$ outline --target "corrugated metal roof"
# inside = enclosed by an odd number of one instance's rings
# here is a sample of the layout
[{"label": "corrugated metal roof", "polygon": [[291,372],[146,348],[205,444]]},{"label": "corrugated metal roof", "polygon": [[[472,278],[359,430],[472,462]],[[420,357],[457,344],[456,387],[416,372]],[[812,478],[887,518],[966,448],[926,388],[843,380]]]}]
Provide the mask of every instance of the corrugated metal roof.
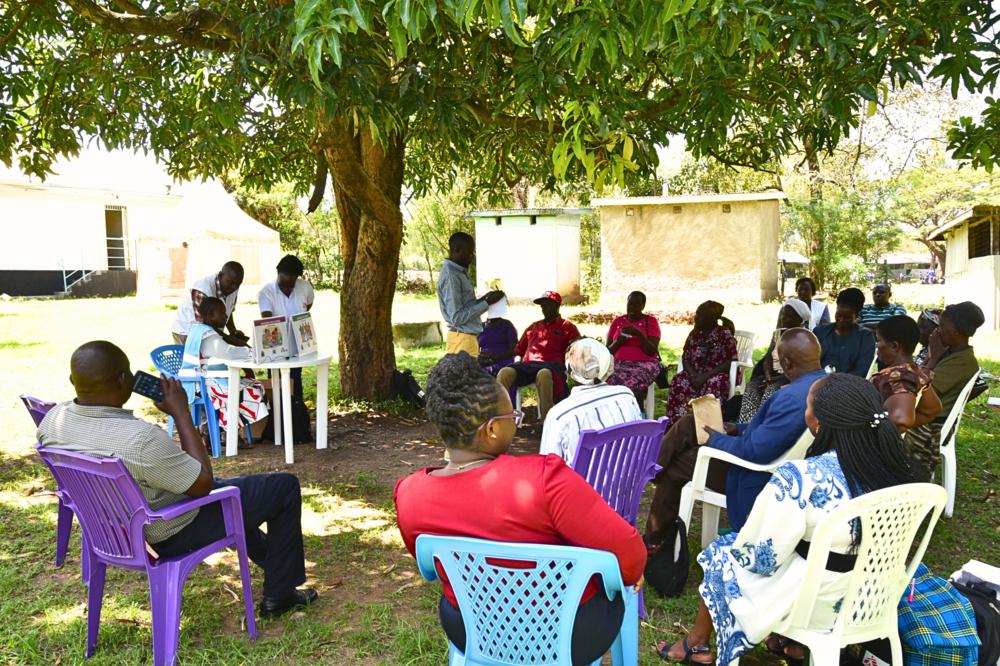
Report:
[{"label": "corrugated metal roof", "polygon": [[482,217],[503,217],[526,216],[548,216],[571,215],[581,215],[593,212],[592,208],[532,208],[528,209],[511,209],[481,210],[469,212],[466,216],[475,218]]},{"label": "corrugated metal roof", "polygon": [[769,192],[701,195],[657,196],[617,198],[601,198],[592,200],[592,205],[596,207],[673,205],[709,203],[724,203],[787,199],[787,195],[781,191],[767,191]]},{"label": "corrugated metal roof", "polygon": [[978,205],[966,209],[952,220],[941,227],[928,238],[931,240],[940,240],[951,230],[965,222],[977,217],[988,215],[995,215],[1000,216],[1000,206],[982,205]]}]

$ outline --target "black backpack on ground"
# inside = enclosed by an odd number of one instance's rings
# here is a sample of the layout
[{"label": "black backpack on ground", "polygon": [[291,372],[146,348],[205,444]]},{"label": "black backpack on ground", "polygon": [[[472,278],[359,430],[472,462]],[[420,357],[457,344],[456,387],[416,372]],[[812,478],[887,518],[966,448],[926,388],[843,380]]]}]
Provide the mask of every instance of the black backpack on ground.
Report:
[{"label": "black backpack on ground", "polygon": [[985,666],[989,665],[1000,664],[1000,599],[996,593],[986,585],[974,583],[966,584],[952,582],[953,587],[970,602],[974,611],[977,633],[981,642],[979,653],[979,663]]},{"label": "black backpack on ground", "polygon": [[[293,444],[299,444],[312,442],[311,423],[309,411],[302,397],[293,393],[291,397],[292,428],[293,432]],[[269,421],[261,436],[260,440],[274,441],[275,415],[273,401],[269,401]],[[284,414],[281,419],[284,420]]]},{"label": "black backpack on ground", "polygon": [[664,539],[658,551],[648,559],[644,574],[646,583],[664,597],[677,597],[683,592],[688,577],[690,561],[688,548],[686,527],[684,521],[677,517],[673,526],[667,530],[667,535]]},{"label": "black backpack on ground", "polygon": [[394,370],[391,382],[392,388],[396,397],[418,408],[424,408],[425,404],[424,399],[424,392],[412,374],[411,370]]}]

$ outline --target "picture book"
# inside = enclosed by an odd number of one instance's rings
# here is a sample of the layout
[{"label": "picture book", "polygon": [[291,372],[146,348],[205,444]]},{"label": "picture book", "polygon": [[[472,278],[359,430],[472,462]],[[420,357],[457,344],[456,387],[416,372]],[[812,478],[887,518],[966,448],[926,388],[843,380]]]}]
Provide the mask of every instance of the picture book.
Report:
[{"label": "picture book", "polygon": [[286,359],[289,355],[287,336],[287,326],[286,317],[282,316],[254,320],[254,351],[255,361],[263,363]]},{"label": "picture book", "polygon": [[297,349],[300,356],[317,353],[318,345],[316,338],[314,325],[309,312],[297,314],[291,316],[291,327]]}]

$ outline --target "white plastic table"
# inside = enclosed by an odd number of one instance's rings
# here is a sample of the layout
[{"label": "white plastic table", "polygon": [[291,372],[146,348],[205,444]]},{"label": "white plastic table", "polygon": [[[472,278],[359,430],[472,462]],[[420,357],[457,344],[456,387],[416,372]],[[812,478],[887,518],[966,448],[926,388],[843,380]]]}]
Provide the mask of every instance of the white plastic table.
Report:
[{"label": "white plastic table", "polygon": [[[317,367],[317,388],[316,449],[327,449],[328,379],[330,355],[314,353],[293,358],[263,363],[250,360],[225,362],[229,369],[228,386],[239,386],[240,370],[247,368],[272,371],[273,415],[275,445],[279,446],[284,443],[286,464],[294,463],[294,444],[291,405],[291,368]],[[226,456],[236,456],[238,448],[239,400],[229,399],[227,409]]]}]

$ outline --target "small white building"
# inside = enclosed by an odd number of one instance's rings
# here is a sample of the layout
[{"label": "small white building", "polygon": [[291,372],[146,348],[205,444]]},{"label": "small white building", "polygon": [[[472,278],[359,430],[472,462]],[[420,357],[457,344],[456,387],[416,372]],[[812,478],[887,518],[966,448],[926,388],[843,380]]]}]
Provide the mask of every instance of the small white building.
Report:
[{"label": "small white building", "polygon": [[119,152],[85,151],[80,158],[55,165],[55,174],[43,181],[0,167],[0,218],[5,240],[0,246],[0,293],[28,296],[57,294],[76,281],[74,295],[122,295],[133,291],[139,296],[159,298],[179,295],[192,280],[218,270],[225,261],[236,260],[243,264],[246,272],[243,291],[254,294],[261,284],[273,278],[275,265],[280,258],[279,234],[246,215],[217,181],[177,183],[151,158]]},{"label": "small white building", "polygon": [[500,279],[503,289],[512,300],[536,299],[543,291],[557,291],[568,304],[581,301],[580,280],[580,216],[589,213],[591,209],[523,209],[474,211],[468,215],[475,219],[477,292],[487,292],[492,281]]},{"label": "small white building", "polygon": [[949,304],[970,300],[974,302],[983,310],[985,317],[985,326],[990,329],[1000,328],[1000,206],[981,205],[974,206],[943,226],[930,239],[948,241],[945,262],[945,301]]}]

